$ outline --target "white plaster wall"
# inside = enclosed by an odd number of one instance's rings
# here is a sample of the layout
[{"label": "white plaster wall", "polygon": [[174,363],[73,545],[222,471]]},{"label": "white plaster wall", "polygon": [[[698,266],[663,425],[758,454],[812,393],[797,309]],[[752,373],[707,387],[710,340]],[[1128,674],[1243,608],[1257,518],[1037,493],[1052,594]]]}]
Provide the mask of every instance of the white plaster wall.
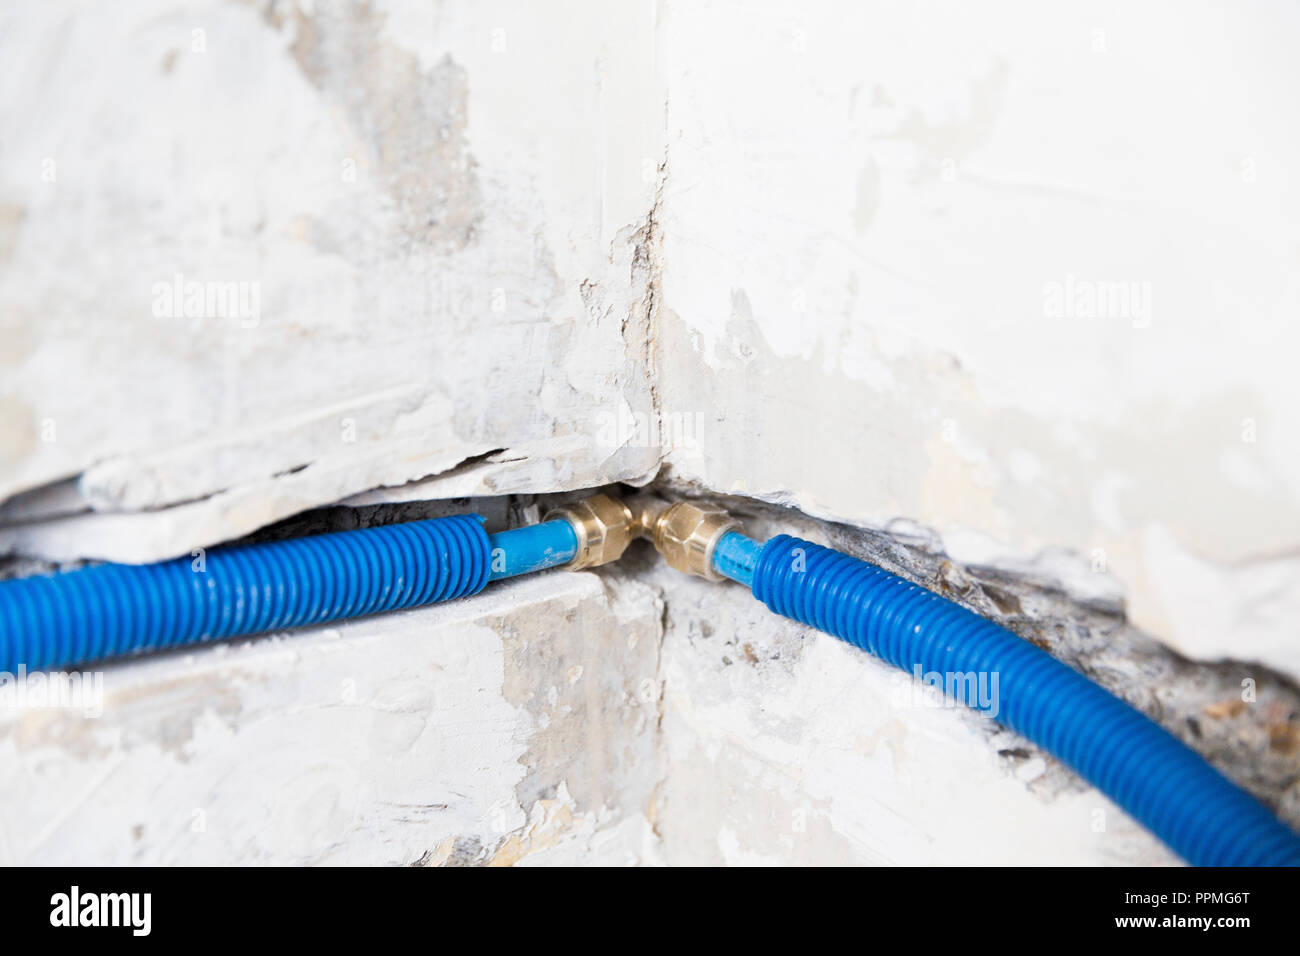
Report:
[{"label": "white plaster wall", "polygon": [[[1120,590],[1135,621],[1188,655],[1253,657],[1295,673],[1299,454],[1291,358],[1297,350],[1300,137],[1287,94],[1297,78],[1287,42],[1297,14],[1287,4],[1185,11],[1178,5],[891,4],[573,3],[561,21],[535,5],[391,2],[180,5],[161,0],[103,4],[13,4],[3,13],[0,311],[5,330],[0,385],[0,548],[54,558],[151,559],[227,539],[316,504],[569,489],[651,477],[666,454],[677,477],[704,488],[788,501],[812,513],[879,527],[899,518],[935,528],[953,555],[1061,578],[1077,591]],[[155,316],[155,284],[185,279],[258,283],[257,320]],[[1147,309],[1135,316],[1053,317],[1052,291],[1099,282],[1138,282]],[[660,428],[609,428],[639,418]]]},{"label": "white plaster wall", "polygon": [[[27,491],[4,506],[0,548],[59,559],[81,556],[143,561],[236,537],[280,517],[369,490],[424,480],[424,498],[535,488],[568,489],[654,475],[658,449],[602,439],[600,412],[649,413],[645,350],[651,267],[644,247],[662,159],[662,107],[649,8],[572,3],[562,24],[537,5],[420,2],[206,3],[142,0],[110,5],[62,0],[8,4],[0,14],[0,237],[0,500]],[[188,282],[247,282],[247,308],[179,317],[155,314],[159,293],[180,274]]]},{"label": "white plaster wall", "polygon": [[[1279,2],[1214,9],[1176,4],[595,2],[224,2],[31,0],[0,9],[0,553],[145,561],[234,538],[310,507],[565,491],[621,481],[752,496],[945,549],[958,565],[995,564],[1025,589],[1062,586],[1077,599],[1125,606],[1135,625],[1192,658],[1255,660],[1300,676],[1296,384],[1300,200],[1295,9]],[[1012,765],[972,718],[903,704],[897,679],[847,648],[768,618],[747,596],[644,570],[644,580],[556,573],[463,603],[110,669],[110,708],[97,723],[27,712],[3,716],[0,746],[16,769],[0,793],[5,859],[30,862],[1002,862],[1165,863],[1169,855],[1095,793],[1036,756]],[[257,316],[156,316],[154,287],[176,276],[258,284]],[[1130,315],[1053,315],[1056,286],[1135,282],[1146,306]],[[1236,757],[1295,763],[1300,734],[1281,694]]]},{"label": "white plaster wall", "polygon": [[[788,502],[814,514],[879,527],[899,519],[932,527],[953,556],[1059,578],[1079,593],[1119,588],[1134,621],[1190,656],[1252,658],[1300,675],[1294,620],[1300,612],[1300,395],[1291,366],[1300,349],[1300,127],[1292,101],[1300,73],[1293,51],[1300,11],[1284,3],[1200,7],[1177,3],[708,3],[669,3],[665,28],[670,169],[662,207],[665,264],[659,347],[664,412],[699,425],[669,457],[678,477],[699,486]],[[1151,296],[1145,313],[1055,316],[1051,283],[1077,291],[1099,281],[1137,282]]]}]

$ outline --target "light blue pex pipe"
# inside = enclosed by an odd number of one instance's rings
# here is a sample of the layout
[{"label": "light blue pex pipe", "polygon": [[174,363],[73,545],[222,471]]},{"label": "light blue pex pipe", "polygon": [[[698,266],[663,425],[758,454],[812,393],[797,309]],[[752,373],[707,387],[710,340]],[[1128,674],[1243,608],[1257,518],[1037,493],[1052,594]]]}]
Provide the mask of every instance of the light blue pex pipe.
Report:
[{"label": "light blue pex pipe", "polygon": [[[716,572],[745,585],[774,612],[824,631],[912,673],[998,674],[1000,721],[1061,759],[1192,864],[1210,866],[1300,866],[1300,839],[1254,798],[1230,782],[1201,757],[1135,709],[1058,660],[1009,631],[868,562],[783,534],[762,545],[734,531],[719,539],[711,561]],[[962,703],[979,708],[977,679],[947,682]]]},{"label": "light blue pex pipe", "polygon": [[565,520],[552,520],[488,536],[492,562],[488,581],[517,576],[567,564],[576,556],[578,545],[577,536],[571,524]]},{"label": "light blue pex pipe", "polygon": [[0,673],[61,668],[124,655],[431,604],[477,593],[491,581],[562,565],[575,558],[578,538],[568,521],[552,521],[488,536],[478,515],[464,515],[268,543],[214,548],[200,559],[182,558],[149,565],[107,564],[55,575],[30,577],[0,584]]}]

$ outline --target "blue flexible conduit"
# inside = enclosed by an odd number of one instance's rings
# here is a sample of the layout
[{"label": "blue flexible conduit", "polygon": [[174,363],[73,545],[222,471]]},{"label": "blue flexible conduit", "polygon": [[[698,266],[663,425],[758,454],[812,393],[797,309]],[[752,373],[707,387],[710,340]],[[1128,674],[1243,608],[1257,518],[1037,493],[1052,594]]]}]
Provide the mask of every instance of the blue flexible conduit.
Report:
[{"label": "blue flexible conduit", "polygon": [[[716,569],[739,581],[752,574],[752,594],[776,613],[830,633],[911,673],[998,674],[1000,697],[999,720],[1068,764],[1188,861],[1201,866],[1257,866],[1300,865],[1300,839],[1251,796],[1239,789],[1190,749],[1133,708],[1061,662],[1011,632],[901,578],[861,560],[789,535],[776,536],[757,550],[753,544],[727,539],[744,537],[731,532],[720,542],[713,559]],[[979,708],[975,680],[952,684],[961,703]]]},{"label": "blue flexible conduit", "polygon": [[[761,545],[734,531],[721,538],[713,557],[715,570],[748,586],[772,611],[828,632],[909,672],[999,675],[1001,721],[1063,760],[1194,865],[1300,865],[1300,839],[1256,801],[1138,711],[1016,635],[879,567],[786,534]],[[122,655],[429,604],[478,593],[489,581],[565,564],[576,555],[576,536],[567,521],[554,521],[487,536],[478,515],[466,515],[277,542],[212,549],[200,560],[187,558],[141,566],[112,564],[0,583],[0,673],[64,667]],[[961,703],[979,708],[977,680],[951,684]]]},{"label": "blue flexible conduit", "polygon": [[577,538],[568,522],[558,521],[488,536],[478,515],[464,515],[266,543],[215,548],[200,558],[185,557],[150,565],[106,564],[60,574],[30,577],[0,584],[0,673],[60,668],[135,653],[442,602],[480,592],[490,580],[563,564],[574,557]]}]

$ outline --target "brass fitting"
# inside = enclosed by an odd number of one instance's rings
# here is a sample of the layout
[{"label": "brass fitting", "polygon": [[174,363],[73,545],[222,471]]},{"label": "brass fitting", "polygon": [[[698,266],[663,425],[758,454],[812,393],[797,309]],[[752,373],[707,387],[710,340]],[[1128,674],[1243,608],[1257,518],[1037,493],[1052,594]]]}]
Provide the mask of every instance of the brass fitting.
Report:
[{"label": "brass fitting", "polygon": [[656,524],[660,516],[670,507],[672,503],[651,493],[639,492],[624,499],[633,516],[635,537],[653,542]]},{"label": "brass fitting", "polygon": [[724,510],[716,505],[682,500],[670,505],[655,513],[647,509],[640,510],[642,515],[651,514],[652,525],[638,528],[642,536],[650,537],[656,548],[670,567],[682,572],[702,577],[711,581],[720,581],[725,579],[712,566],[713,553],[719,540],[730,531],[739,530],[739,523]]},{"label": "brass fitting", "polygon": [[577,553],[567,567],[574,570],[599,566],[618,560],[636,535],[636,526],[632,511],[621,500],[605,494],[597,494],[552,510],[543,517],[546,521],[560,519],[567,520],[574,529],[578,544]]},{"label": "brass fitting", "polygon": [[601,493],[554,509],[545,515],[544,520],[564,519],[572,525],[578,540],[577,554],[567,567],[574,570],[599,566],[618,560],[635,537],[649,540],[671,568],[713,581],[725,580],[712,567],[713,554],[718,541],[728,532],[741,527],[724,509],[712,504],[684,500],[672,503],[649,493],[639,493],[622,500]]}]

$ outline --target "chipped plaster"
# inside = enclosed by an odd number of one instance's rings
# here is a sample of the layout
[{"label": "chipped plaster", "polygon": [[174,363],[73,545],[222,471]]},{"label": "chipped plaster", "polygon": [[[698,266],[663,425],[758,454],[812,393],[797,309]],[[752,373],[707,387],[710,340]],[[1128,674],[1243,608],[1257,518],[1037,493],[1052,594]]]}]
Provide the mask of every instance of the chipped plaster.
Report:
[{"label": "chipped plaster", "polygon": [[[732,3],[586,4],[558,36],[545,10],[455,3],[217,4],[205,18],[203,54],[173,3],[138,0],[64,24],[0,14],[6,155],[0,177],[0,550],[54,560],[159,558],[258,531],[285,519],[365,522],[373,509],[462,510],[458,498],[573,491],[617,480],[735,498],[750,513],[871,556],[1022,631],[1140,706],[1296,821],[1296,765],[1297,447],[1292,439],[1295,192],[1284,172],[1300,148],[1288,118],[1293,57],[1250,20],[1177,11],[1186,49],[1173,49],[1161,26],[1171,5],[1108,10],[1099,51],[1093,14],[951,4],[929,17],[874,3],[790,10]],[[707,598],[692,582],[619,581],[606,601],[638,613],[600,612],[580,648],[563,643],[578,622],[542,615],[501,631],[503,680],[465,713],[543,729],[491,751],[486,791],[513,783],[508,837],[471,820],[425,827],[441,803],[349,830],[366,799],[331,760],[287,785],[283,843],[227,842],[212,857],[473,864],[615,859],[736,862],[1021,860],[1038,844],[1079,862],[1168,862],[1147,837],[1122,820],[1092,831],[1097,797],[1026,745],[956,716],[886,707],[899,685],[842,646],[754,615],[730,590]],[[35,717],[12,735],[62,759],[71,791],[88,786],[135,807],[161,795],[121,789],[120,770],[220,760],[244,700],[291,692],[167,675],[168,657],[144,704],[124,695],[120,736],[104,739]],[[176,274],[262,283],[260,324],[160,320],[149,311],[151,285]],[[1080,321],[1046,315],[1045,286],[1078,278],[1149,282],[1150,317]],[[636,635],[659,612],[667,623],[655,660],[598,649],[606,627]],[[51,859],[86,817],[80,805],[32,827]],[[1151,82],[1143,52],[1155,50],[1199,92],[1185,97]],[[1203,63],[1186,53],[1204,42],[1252,51],[1249,63]],[[952,826],[974,813],[1002,842],[964,844]],[[136,837],[139,858],[164,859],[189,837]],[[379,750],[402,754],[414,722],[392,717]],[[600,426],[616,413],[652,427],[608,442]],[[1235,688],[1243,674],[1261,677],[1260,699],[1245,706]],[[924,30],[927,44],[899,44],[886,23]],[[402,627],[440,626],[434,608],[403,619]],[[377,620],[349,633],[403,639]],[[547,598],[512,589],[520,613]],[[462,665],[495,668],[495,648]],[[631,706],[646,679],[655,706]]]}]

